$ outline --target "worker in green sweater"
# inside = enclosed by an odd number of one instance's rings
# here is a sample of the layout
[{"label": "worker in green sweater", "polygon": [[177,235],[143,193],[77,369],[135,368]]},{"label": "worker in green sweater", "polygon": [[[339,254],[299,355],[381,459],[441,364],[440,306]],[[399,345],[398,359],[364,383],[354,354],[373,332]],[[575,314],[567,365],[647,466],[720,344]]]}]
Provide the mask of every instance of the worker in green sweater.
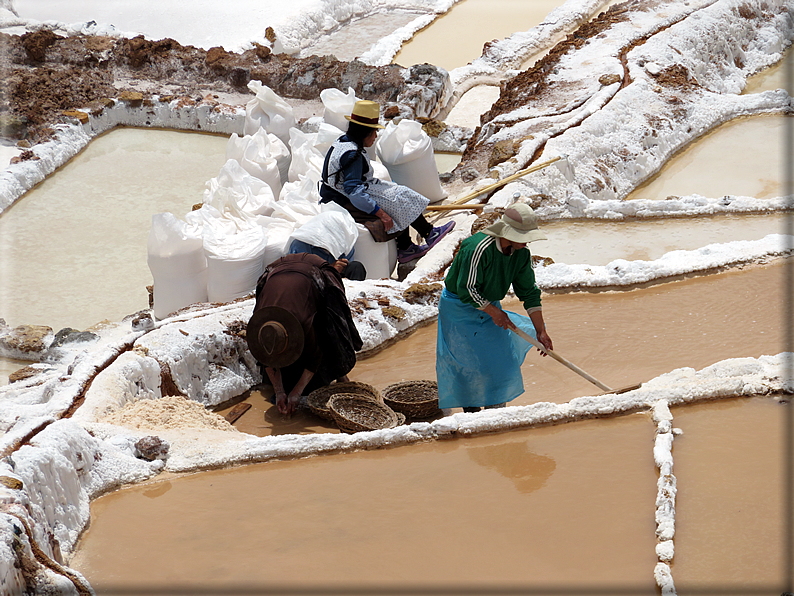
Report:
[{"label": "worker in green sweater", "polygon": [[[517,203],[507,208],[500,220],[463,241],[447,275],[439,306],[436,367],[440,408],[462,407],[467,412],[479,411],[483,407],[500,407],[525,392],[520,367],[532,345],[509,330],[517,327],[534,337],[547,349],[553,350],[552,342],[546,330],[542,315],[540,290],[536,284],[527,243],[547,238],[538,228],[535,214],[527,204]],[[512,285],[515,294],[522,302],[528,316],[504,311],[499,304]]]}]

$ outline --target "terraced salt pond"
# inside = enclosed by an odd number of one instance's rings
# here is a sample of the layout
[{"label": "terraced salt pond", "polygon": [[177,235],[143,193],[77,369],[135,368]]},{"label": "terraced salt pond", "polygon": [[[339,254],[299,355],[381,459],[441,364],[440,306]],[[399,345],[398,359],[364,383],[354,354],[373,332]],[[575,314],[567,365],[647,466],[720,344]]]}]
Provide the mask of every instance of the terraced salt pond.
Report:
[{"label": "terraced salt pond", "polygon": [[[622,292],[555,294],[543,296],[544,317],[555,346],[555,350],[610,387],[619,388],[643,382],[678,368],[688,367],[699,370],[725,359],[777,354],[785,350],[785,330],[790,314],[784,298],[785,263],[778,262],[772,265],[722,273]],[[413,379],[435,379],[436,323],[431,323],[372,357],[359,361],[350,375],[351,379],[371,384],[381,389],[392,383]],[[543,358],[534,350],[528,354],[522,370],[526,392],[511,403],[515,405],[526,405],[542,401],[560,403],[601,392],[598,388],[550,358]],[[285,420],[268,403],[270,388],[252,390],[245,400],[254,406],[235,423],[240,430],[257,435],[335,431],[335,427],[307,413]],[[516,300],[506,300],[504,306],[516,312],[523,312]],[[219,411],[224,415],[230,406]]]},{"label": "terraced salt pond", "polygon": [[[655,426],[646,413],[616,418],[580,421],[557,426],[372,451],[262,464],[180,477],[166,477],[115,492],[92,502],[92,522],[70,563],[100,591],[148,591],[157,588],[189,590],[193,587],[255,590],[273,586],[292,591],[479,588],[566,591],[599,590],[603,593],[656,594],[652,573],[655,562],[654,508],[657,476],[652,455]],[[673,445],[678,494],[673,576],[683,585],[709,592],[713,586],[751,585],[753,594],[775,594],[783,580],[781,482],[784,419],[789,407],[772,396],[673,408],[674,426],[684,429]],[[781,289],[782,263],[621,293],[550,295],[543,301],[556,349],[596,376],[616,385],[642,381],[680,366],[699,368],[726,358],[778,353],[783,345]],[[434,378],[435,327],[429,325],[370,359],[359,362],[350,377],[379,386],[406,378]],[[523,369],[527,392],[512,403],[561,402],[593,393],[593,387],[557,363],[531,353]],[[326,431],[325,424],[304,412],[288,420],[270,410],[267,388],[247,396],[258,403],[236,423],[241,430],[257,435]],[[743,552],[754,565],[735,565],[734,553]],[[420,545],[433,545],[427,556],[415,557]],[[190,552],[179,546],[190,541]]]},{"label": "terraced salt pond", "polygon": [[[117,129],[95,140],[80,154],[0,216],[0,272],[4,281],[0,290],[0,315],[9,325],[34,324],[49,325],[56,331],[65,327],[85,329],[106,319],[113,321],[148,307],[147,287],[152,281],[146,261],[146,242],[152,213],[170,211],[181,216],[201,201],[205,182],[217,174],[225,160],[225,137],[163,130]],[[654,259],[673,249],[695,249],[710,243],[759,239],[771,233],[782,233],[786,219],[783,214],[621,222],[558,222],[543,225],[549,240],[533,244],[533,252],[560,262],[604,265],[615,259]],[[2,384],[20,363],[0,360]],[[711,144],[712,151],[718,151],[722,144]],[[730,146],[721,150],[731,154]]]},{"label": "terraced salt pond", "polygon": [[464,0],[454,5],[451,9],[405,43],[392,61],[403,66],[428,63],[450,70],[467,64],[483,53],[483,44],[494,39],[503,39],[518,31],[526,31],[541,23],[551,11],[561,4],[558,0],[534,0],[530,2],[523,0]]}]

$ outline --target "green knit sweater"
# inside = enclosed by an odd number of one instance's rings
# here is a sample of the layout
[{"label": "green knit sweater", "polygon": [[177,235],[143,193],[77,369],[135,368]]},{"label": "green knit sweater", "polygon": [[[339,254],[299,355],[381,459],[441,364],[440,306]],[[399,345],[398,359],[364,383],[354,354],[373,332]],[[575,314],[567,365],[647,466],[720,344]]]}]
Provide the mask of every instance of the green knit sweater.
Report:
[{"label": "green knit sweater", "polygon": [[531,255],[528,248],[521,249],[509,256],[503,254],[496,245],[497,238],[479,232],[463,241],[459,250],[453,261],[445,280],[447,290],[457,295],[460,300],[479,309],[504,298],[512,284],[514,292],[527,310],[536,309],[541,306],[541,293],[535,282],[535,276],[531,264]]}]

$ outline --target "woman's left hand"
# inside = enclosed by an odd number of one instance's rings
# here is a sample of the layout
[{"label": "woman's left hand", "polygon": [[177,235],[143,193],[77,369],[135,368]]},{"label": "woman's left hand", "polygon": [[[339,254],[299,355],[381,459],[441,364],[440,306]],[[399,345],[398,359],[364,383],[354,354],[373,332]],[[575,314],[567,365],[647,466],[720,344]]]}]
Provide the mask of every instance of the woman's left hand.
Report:
[{"label": "woman's left hand", "polygon": [[348,265],[348,260],[343,258],[341,258],[334,262],[332,266],[340,273],[340,276]]}]

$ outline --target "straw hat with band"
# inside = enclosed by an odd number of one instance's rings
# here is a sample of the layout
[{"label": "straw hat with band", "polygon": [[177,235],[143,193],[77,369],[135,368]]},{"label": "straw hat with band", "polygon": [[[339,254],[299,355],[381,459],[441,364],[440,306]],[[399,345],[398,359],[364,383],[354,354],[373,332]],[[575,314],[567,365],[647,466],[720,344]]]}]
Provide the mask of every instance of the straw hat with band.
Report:
[{"label": "straw hat with band", "polygon": [[366,127],[382,129],[385,127],[379,123],[380,107],[378,103],[367,100],[358,100],[354,105],[351,116],[344,116],[348,121],[356,123]]},{"label": "straw hat with band", "polygon": [[291,313],[285,309],[277,306],[267,306],[256,310],[247,325],[246,338],[250,351],[257,361],[266,367],[281,368],[294,363],[302,353],[304,344],[304,331],[298,319]]},{"label": "straw hat with band", "polygon": [[547,238],[538,228],[537,219],[531,207],[523,203],[515,203],[506,209],[502,217],[496,222],[482,230],[485,234],[518,243],[527,243],[538,240],[543,240]]}]

